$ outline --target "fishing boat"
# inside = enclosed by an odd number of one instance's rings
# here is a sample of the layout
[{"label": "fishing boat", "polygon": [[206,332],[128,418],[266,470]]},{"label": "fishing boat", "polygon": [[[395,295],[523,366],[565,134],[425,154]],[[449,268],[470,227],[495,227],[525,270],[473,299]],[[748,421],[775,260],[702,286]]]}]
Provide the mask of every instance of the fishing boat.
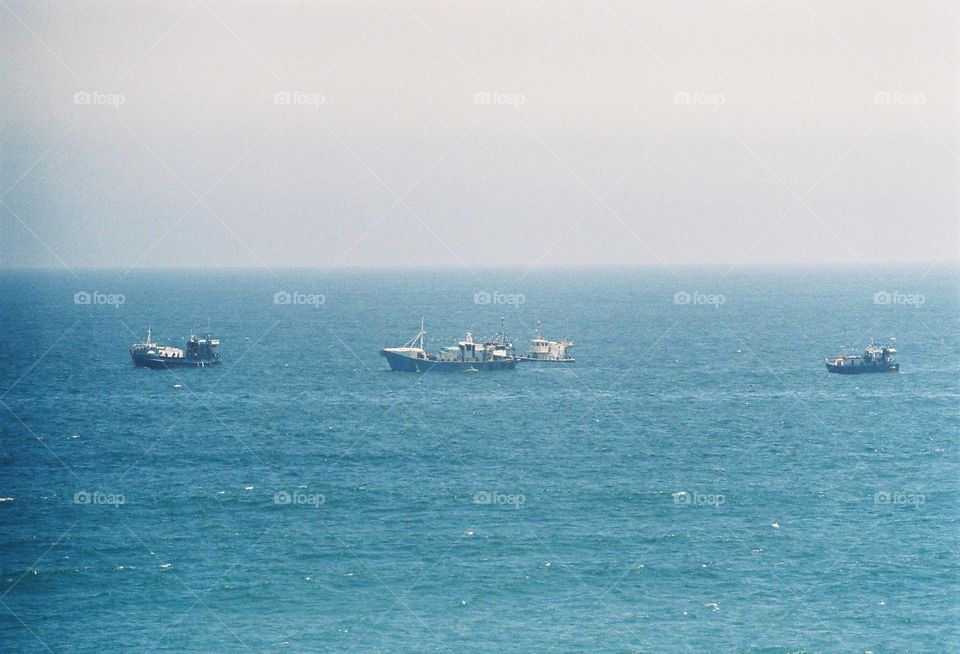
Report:
[{"label": "fishing boat", "polygon": [[531,340],[527,353],[520,357],[521,361],[542,362],[575,362],[574,357],[567,352],[574,347],[574,343],[566,338],[559,341],[550,340],[542,336],[541,324],[538,320],[534,336]]},{"label": "fishing boat", "polygon": [[503,330],[494,338],[483,341],[477,341],[470,332],[454,346],[445,347],[437,353],[428,353],[424,347],[424,321],[422,317],[420,331],[402,346],[383,348],[381,353],[387,360],[391,370],[421,372],[437,371],[446,372],[470,372],[514,369],[519,359],[513,353],[512,344],[509,343]]},{"label": "fishing boat", "polygon": [[218,349],[220,343],[219,339],[212,338],[210,334],[203,336],[191,335],[185,348],[166,345],[160,345],[152,341],[152,329],[148,326],[147,333],[145,341],[133,344],[129,351],[135,366],[156,369],[185,368],[203,368],[220,364],[220,355]]},{"label": "fishing boat", "polygon": [[894,357],[897,351],[894,346],[894,339],[890,339],[889,345],[881,346],[871,342],[862,355],[856,355],[842,354],[829,357],[825,360],[827,370],[832,373],[845,374],[853,374],[891,372],[899,372],[899,362],[895,361]]}]

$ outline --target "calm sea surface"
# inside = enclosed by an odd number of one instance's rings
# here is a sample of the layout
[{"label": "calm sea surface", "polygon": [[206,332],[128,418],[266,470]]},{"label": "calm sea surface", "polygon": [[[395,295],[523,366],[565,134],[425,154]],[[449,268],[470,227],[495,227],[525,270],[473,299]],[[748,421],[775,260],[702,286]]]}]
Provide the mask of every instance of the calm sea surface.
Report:
[{"label": "calm sea surface", "polygon": [[[5,272],[0,282],[0,650],[32,652],[867,652],[960,652],[960,451],[960,311],[956,269],[851,269],[642,269],[591,271],[193,272]],[[414,336],[424,314],[430,350],[455,343],[466,331],[492,335],[503,320],[514,341],[524,346],[539,319],[547,336],[573,338],[577,363],[473,374],[390,373],[378,350]],[[152,324],[156,341],[177,343],[209,323],[222,342],[221,368],[157,372],[132,367],[127,350]],[[844,344],[861,349],[873,337],[897,337],[901,374],[853,376],[827,375],[822,360]]]}]

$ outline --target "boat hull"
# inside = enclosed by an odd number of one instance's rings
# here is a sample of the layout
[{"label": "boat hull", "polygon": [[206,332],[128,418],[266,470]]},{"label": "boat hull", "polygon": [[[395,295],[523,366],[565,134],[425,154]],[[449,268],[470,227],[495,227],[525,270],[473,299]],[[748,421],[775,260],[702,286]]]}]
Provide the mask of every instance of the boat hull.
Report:
[{"label": "boat hull", "polygon": [[198,359],[182,358],[180,359],[133,353],[131,355],[135,367],[142,367],[154,369],[205,368],[220,365],[220,359]]},{"label": "boat hull", "polygon": [[899,372],[899,363],[884,365],[860,365],[842,366],[829,363],[825,363],[828,372],[840,374],[855,374],[878,373],[895,373]]},{"label": "boat hull", "polygon": [[518,360],[514,358],[506,359],[497,359],[482,361],[443,361],[435,359],[425,359],[411,357],[388,351],[381,351],[382,355],[386,358],[391,370],[396,371],[419,372],[468,372],[472,370],[480,371],[484,370],[488,371],[514,369]]}]

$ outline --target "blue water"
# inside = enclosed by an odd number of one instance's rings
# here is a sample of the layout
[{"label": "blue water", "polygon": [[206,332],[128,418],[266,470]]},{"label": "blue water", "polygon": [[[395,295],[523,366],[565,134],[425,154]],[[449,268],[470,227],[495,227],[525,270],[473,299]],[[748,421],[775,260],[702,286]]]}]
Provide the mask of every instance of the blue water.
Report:
[{"label": "blue water", "polygon": [[[0,650],[33,652],[301,652],[960,652],[958,537],[960,317],[958,271],[942,267],[869,270],[649,269],[589,271],[191,272],[7,272],[0,275]],[[424,314],[431,350],[454,342],[468,329],[485,336],[504,323],[519,343],[541,319],[548,337],[572,336],[578,362],[568,366],[522,365],[512,372],[449,375],[390,373],[377,350],[414,336]],[[156,372],[132,367],[126,350],[152,323],[157,341],[179,341],[209,321],[222,342],[222,368]],[[843,344],[858,345],[896,335],[902,373],[850,377],[826,374],[822,360]],[[74,304],[74,293],[81,292],[122,295],[122,304]],[[316,295],[316,304],[274,304],[277,291]],[[890,304],[876,304],[874,294],[896,293]],[[699,300],[675,305],[678,291]]]}]

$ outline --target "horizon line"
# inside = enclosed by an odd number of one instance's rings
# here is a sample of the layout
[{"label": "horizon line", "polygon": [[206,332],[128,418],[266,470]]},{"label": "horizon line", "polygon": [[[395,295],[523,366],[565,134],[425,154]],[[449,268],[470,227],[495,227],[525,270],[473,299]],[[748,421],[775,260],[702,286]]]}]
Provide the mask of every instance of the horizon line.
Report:
[{"label": "horizon line", "polygon": [[[660,270],[702,268],[727,268],[732,269],[784,268],[807,269],[830,268],[853,268],[866,267],[866,263],[854,261],[840,262],[760,262],[746,263],[712,262],[593,264],[554,264],[531,267],[521,264],[486,264],[469,266],[457,264],[421,265],[344,265],[329,266],[321,265],[245,266],[140,266],[133,268],[122,266],[0,266],[0,272],[113,272],[122,271],[129,274],[139,271],[152,272],[200,271],[209,272],[226,271],[251,272],[294,271],[313,271],[322,270],[326,272],[342,271],[347,272],[382,271],[408,271],[447,270],[451,271],[488,270],[592,270],[653,269]],[[927,266],[953,267],[960,268],[960,259],[943,259],[939,260],[892,261],[872,261],[869,266],[886,268]]]}]

